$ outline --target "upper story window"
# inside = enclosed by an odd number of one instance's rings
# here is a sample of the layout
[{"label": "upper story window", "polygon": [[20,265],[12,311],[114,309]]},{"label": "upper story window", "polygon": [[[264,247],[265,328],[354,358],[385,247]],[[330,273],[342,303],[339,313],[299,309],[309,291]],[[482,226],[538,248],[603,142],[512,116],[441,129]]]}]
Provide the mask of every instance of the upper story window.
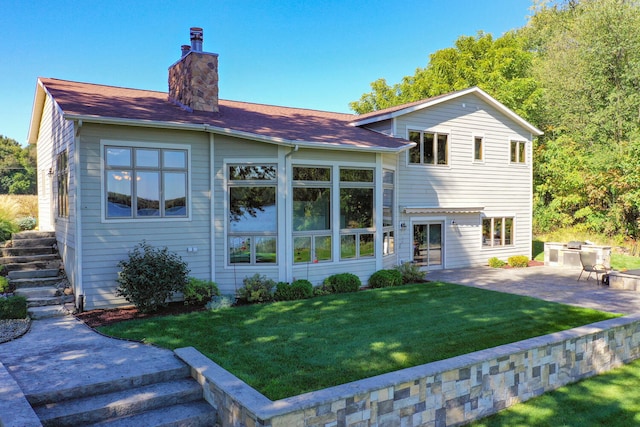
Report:
[{"label": "upper story window", "polygon": [[526,163],[526,142],[522,141],[510,141],[510,163]]},{"label": "upper story window", "polygon": [[60,217],[65,218],[69,216],[69,179],[68,156],[66,150],[57,156],[56,161],[56,171],[57,193],[57,216]]},{"label": "upper story window", "polygon": [[474,156],[473,158],[475,162],[480,162],[484,161],[484,138],[480,136],[476,136],[475,138],[474,136]]},{"label": "upper story window", "polygon": [[262,164],[261,165],[228,165],[228,174],[228,259],[230,264],[276,264],[277,236],[277,208],[276,204],[277,182],[277,171],[275,165]]},{"label": "upper story window", "polygon": [[105,157],[106,207],[105,218],[110,219],[174,218],[188,216],[187,192],[188,184],[188,150],[180,149],[147,148],[112,146],[105,146],[104,159]]},{"label": "upper story window", "polygon": [[444,133],[439,133],[419,131],[409,131],[409,141],[416,142],[416,146],[410,149],[409,154],[409,164],[440,165],[448,165],[448,135]]}]

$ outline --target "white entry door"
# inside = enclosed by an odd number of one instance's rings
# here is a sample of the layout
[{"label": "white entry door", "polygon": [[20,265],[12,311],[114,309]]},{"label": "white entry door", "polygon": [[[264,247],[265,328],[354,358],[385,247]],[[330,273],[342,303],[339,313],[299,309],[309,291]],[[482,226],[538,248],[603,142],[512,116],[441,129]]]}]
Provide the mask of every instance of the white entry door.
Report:
[{"label": "white entry door", "polygon": [[428,222],[424,223],[413,223],[413,261],[417,264],[432,269],[438,269],[443,267],[443,257],[444,253],[443,236],[443,222]]}]

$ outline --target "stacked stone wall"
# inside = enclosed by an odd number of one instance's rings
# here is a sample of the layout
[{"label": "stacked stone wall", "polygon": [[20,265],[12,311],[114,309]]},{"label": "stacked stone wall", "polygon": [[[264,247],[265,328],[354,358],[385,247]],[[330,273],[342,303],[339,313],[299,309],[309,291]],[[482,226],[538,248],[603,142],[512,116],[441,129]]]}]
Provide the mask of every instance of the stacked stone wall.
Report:
[{"label": "stacked stone wall", "polygon": [[169,88],[169,100],[194,111],[219,112],[218,83],[218,55],[216,54],[192,51],[180,59],[180,60],[170,67],[168,80]]},{"label": "stacked stone wall", "polygon": [[217,410],[221,427],[306,427],[423,426],[440,427],[461,425],[486,416],[564,385],[605,372],[640,357],[640,314],[636,314],[456,357],[293,397],[276,401],[271,401],[214,363],[192,348],[177,349],[175,353],[192,367],[192,374],[204,388],[205,397]]}]

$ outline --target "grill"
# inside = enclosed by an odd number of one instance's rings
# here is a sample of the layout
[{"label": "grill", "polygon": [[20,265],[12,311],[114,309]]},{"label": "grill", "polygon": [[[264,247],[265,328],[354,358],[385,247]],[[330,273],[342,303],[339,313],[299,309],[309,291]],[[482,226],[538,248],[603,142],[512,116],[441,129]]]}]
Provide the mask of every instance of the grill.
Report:
[{"label": "grill", "polygon": [[572,241],[567,243],[567,249],[569,249],[580,250],[583,243],[583,242],[576,241]]}]

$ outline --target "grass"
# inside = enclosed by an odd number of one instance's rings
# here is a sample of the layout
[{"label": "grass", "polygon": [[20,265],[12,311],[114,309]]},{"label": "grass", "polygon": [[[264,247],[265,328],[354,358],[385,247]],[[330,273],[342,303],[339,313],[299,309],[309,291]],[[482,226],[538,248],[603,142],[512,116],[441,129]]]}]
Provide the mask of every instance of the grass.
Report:
[{"label": "grass", "polygon": [[470,424],[475,427],[544,426],[640,426],[640,361],[636,361],[610,372],[563,387],[522,404],[518,404],[495,415]]},{"label": "grass", "polygon": [[432,282],[349,294],[333,295],[306,300],[237,307],[211,312],[200,312],[177,316],[152,318],[119,323],[99,329],[105,334],[148,342],[170,349],[192,346],[273,400],[295,395],[504,344],[567,329],[618,316],[613,314],[548,302],[532,298],[443,283]]}]

